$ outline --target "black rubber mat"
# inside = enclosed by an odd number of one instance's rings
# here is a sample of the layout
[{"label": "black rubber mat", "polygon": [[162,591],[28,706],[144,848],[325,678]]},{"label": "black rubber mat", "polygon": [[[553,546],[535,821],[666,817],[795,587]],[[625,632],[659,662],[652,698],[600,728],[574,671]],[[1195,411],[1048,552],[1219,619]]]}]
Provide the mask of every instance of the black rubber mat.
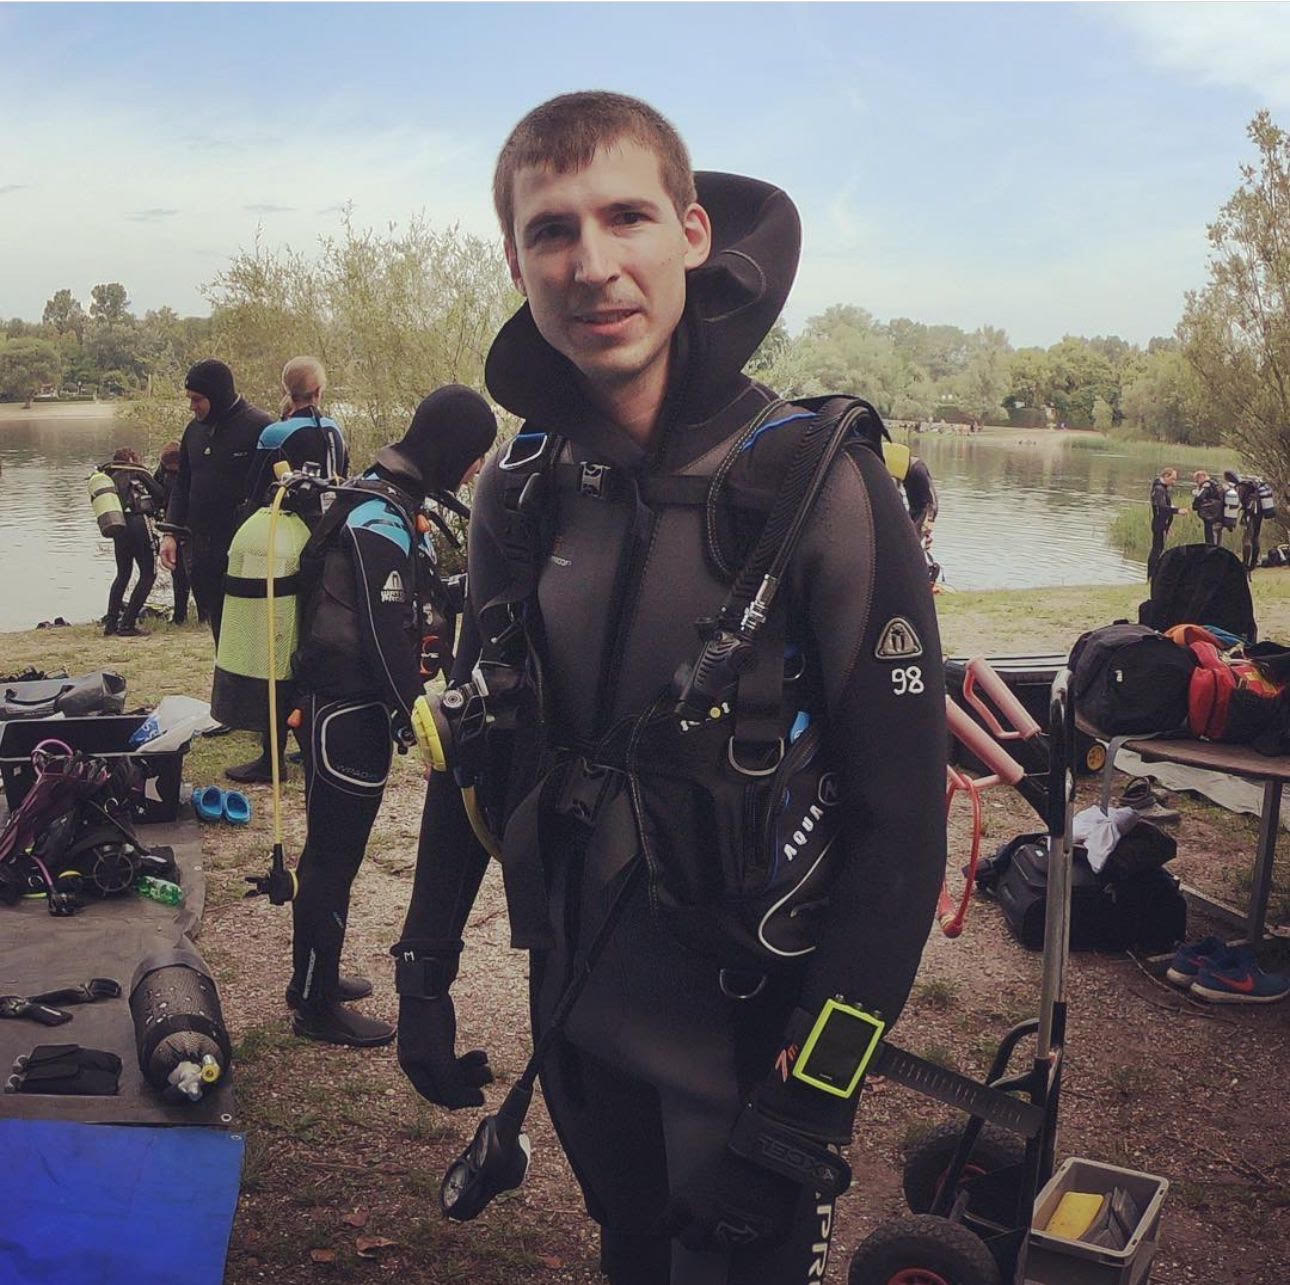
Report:
[{"label": "black rubber mat", "polygon": [[40,1044],[74,1044],[116,1052],[123,1064],[118,1094],[92,1097],[0,1093],[0,1117],[103,1123],[198,1124],[231,1127],[234,1113],[231,1077],[227,1076],[198,1103],[168,1103],[142,1078],[127,995],[136,967],[147,956],[175,946],[197,949],[205,892],[200,827],[191,815],[176,822],[139,827],[140,838],[151,847],[167,845],[173,849],[186,902],[176,909],[134,894],[100,901],[87,898],[81,910],[72,917],[50,917],[43,898],[0,908],[0,994],[30,995],[84,983],[93,977],[113,977],[123,988],[119,998],[66,1007],[73,1020],[51,1028],[26,1019],[0,1021],[0,1083],[7,1079],[15,1058]]}]

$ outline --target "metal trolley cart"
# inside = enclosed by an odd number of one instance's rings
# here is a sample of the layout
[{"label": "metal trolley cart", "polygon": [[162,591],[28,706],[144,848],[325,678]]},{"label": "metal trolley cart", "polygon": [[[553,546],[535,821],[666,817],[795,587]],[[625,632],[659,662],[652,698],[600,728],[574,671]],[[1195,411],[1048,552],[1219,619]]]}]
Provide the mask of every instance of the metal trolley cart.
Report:
[{"label": "metal trolley cart", "polygon": [[[934,1066],[888,1046],[874,1070],[969,1113],[966,1125],[943,1125],[914,1150],[906,1162],[903,1187],[912,1216],[882,1224],[858,1247],[849,1267],[848,1285],[1139,1285],[1147,1278],[1167,1182],[1075,1158],[1053,1171],[1064,1055],[1072,854],[1071,821],[1075,782],[1075,721],[1068,693],[1069,671],[1064,669],[1053,680],[1048,715],[1046,788],[1042,792],[1003,749],[951,701],[950,729],[995,775],[966,784],[977,812],[975,789],[998,782],[1014,786],[1043,814],[1048,833],[1048,876],[1041,999],[1037,1017],[1014,1026],[1001,1040],[984,1084]],[[1108,1250],[1032,1230],[1032,1222],[1045,1223],[1066,1189],[1110,1193],[1113,1183],[1129,1190],[1141,1215],[1123,1250]],[[1016,738],[1035,744],[1038,728],[984,662],[974,662],[975,678],[1014,725],[1008,732],[989,714],[984,719],[994,738]],[[1013,1061],[1025,1061],[1020,1046],[1034,1037],[1028,1070],[1010,1073]],[[950,795],[966,786],[951,768]],[[968,689],[964,697],[984,716],[983,704]],[[943,893],[941,919],[944,925],[947,897]]]}]

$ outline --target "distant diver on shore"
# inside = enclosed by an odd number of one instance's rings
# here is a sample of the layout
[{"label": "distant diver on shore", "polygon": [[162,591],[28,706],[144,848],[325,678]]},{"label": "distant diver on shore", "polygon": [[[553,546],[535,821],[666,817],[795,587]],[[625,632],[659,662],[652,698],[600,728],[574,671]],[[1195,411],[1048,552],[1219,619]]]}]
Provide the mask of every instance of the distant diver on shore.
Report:
[{"label": "distant diver on shore", "polygon": [[1149,581],[1154,578],[1155,571],[1165,546],[1167,536],[1174,518],[1181,510],[1173,505],[1172,488],[1178,478],[1177,468],[1167,467],[1152,481],[1150,498],[1152,544],[1147,563],[1147,576]]}]

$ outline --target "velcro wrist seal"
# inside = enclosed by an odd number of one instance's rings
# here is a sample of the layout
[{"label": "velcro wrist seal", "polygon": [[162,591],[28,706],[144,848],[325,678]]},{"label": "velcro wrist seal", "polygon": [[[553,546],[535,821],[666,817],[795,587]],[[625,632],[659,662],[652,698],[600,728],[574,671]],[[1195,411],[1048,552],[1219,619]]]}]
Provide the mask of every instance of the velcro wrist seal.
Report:
[{"label": "velcro wrist seal", "polygon": [[836,1199],[851,1186],[852,1174],[848,1163],[824,1145],[794,1129],[773,1121],[749,1104],[740,1115],[728,1141],[729,1149],[736,1155],[814,1191],[829,1199]]},{"label": "velcro wrist seal", "polygon": [[455,947],[430,947],[424,943],[406,940],[393,946],[390,952],[396,960],[395,977],[396,993],[402,997],[432,1000],[444,997],[457,977],[461,944],[456,942]]}]

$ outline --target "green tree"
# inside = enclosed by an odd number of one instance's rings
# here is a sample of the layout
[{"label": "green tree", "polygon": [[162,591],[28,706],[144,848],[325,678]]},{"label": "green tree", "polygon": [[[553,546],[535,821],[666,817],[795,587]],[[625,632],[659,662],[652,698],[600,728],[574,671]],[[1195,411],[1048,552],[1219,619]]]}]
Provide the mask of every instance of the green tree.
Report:
[{"label": "green tree", "polygon": [[1189,293],[1178,332],[1186,358],[1199,375],[1208,396],[1212,414],[1224,417],[1226,439],[1283,492],[1290,481],[1290,136],[1274,124],[1268,111],[1259,111],[1246,131],[1258,152],[1257,163],[1240,166],[1241,183],[1207,230],[1211,251],[1206,287]]},{"label": "green tree", "polygon": [[121,321],[96,320],[86,330],[83,347],[101,383],[108,372],[113,372],[117,384],[124,382],[127,387],[145,382],[148,370],[148,359],[143,335],[137,322],[131,317]]},{"label": "green tree", "polygon": [[129,318],[128,307],[129,301],[125,287],[120,283],[114,282],[96,285],[92,288],[89,314],[92,319],[110,323],[121,323]]},{"label": "green tree", "polygon": [[44,384],[58,384],[61,368],[59,349],[53,341],[42,339],[19,338],[7,340],[0,344],[0,395],[23,399],[27,406],[32,405],[32,399]]},{"label": "green tree", "polygon": [[1027,347],[1015,351],[1008,360],[1008,389],[1004,399],[1016,408],[1042,408],[1048,404],[1052,381],[1052,373],[1047,352],[1040,347]]},{"label": "green tree", "polygon": [[321,239],[316,255],[265,248],[258,240],[204,289],[214,308],[209,349],[232,366],[242,393],[263,406],[277,408],[282,364],[293,355],[310,352],[324,362],[329,376],[329,397],[342,419],[355,461],[365,461],[381,445],[401,434],[417,403],[433,388],[452,381],[483,388],[483,360],[500,325],[521,301],[512,284],[499,246],[451,227],[439,232],[418,216],[403,230],[392,225],[383,233],[356,228],[347,212],[339,235]]},{"label": "green tree", "polygon": [[86,315],[80,302],[73,295],[70,289],[65,288],[57,291],[45,305],[42,320],[46,326],[51,326],[59,336],[69,333],[74,333],[78,340],[82,337],[86,323]]},{"label": "green tree", "polygon": [[1146,354],[1141,370],[1123,387],[1121,402],[1124,425],[1141,435],[1163,441],[1197,445],[1220,444],[1219,424],[1209,415],[1205,391],[1194,370],[1175,345],[1171,347],[1160,346]]}]

